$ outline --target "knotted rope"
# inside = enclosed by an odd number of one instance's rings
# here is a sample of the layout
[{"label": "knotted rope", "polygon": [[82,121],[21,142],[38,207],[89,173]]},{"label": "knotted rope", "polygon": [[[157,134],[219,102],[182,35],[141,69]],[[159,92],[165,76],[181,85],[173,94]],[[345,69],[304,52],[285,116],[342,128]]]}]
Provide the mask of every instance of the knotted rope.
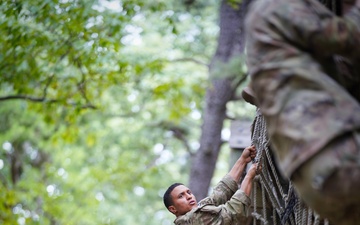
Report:
[{"label": "knotted rope", "polygon": [[[252,134],[252,144],[257,148],[257,154],[254,161],[263,167],[254,184],[253,193],[252,191],[253,209],[252,216],[254,225],[258,224],[259,221],[262,224],[278,224],[278,220],[284,225],[305,225],[328,224],[327,220],[323,220],[311,209],[306,206],[297,196],[291,181],[282,178],[275,164],[271,150],[268,135],[267,136],[266,122],[259,109],[257,109],[256,115],[253,123]],[[259,207],[257,204],[261,199],[261,212],[257,210]],[[261,190],[260,194],[257,192]]]}]

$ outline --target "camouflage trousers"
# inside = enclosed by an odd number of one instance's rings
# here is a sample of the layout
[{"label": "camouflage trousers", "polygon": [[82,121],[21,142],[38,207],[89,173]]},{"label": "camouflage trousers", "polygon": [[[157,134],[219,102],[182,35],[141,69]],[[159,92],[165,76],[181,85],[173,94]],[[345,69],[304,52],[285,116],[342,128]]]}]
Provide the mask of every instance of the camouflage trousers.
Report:
[{"label": "camouflage trousers", "polygon": [[256,96],[259,108],[267,123],[267,130],[272,148],[281,172],[288,178],[292,180],[301,199],[321,216],[329,219],[331,224],[338,225],[351,225],[360,224],[360,106],[358,101],[352,97],[337,79],[330,78],[327,74],[322,71],[309,60],[309,67],[269,68],[257,71],[252,74],[251,86]]},{"label": "camouflage trousers", "polygon": [[360,131],[354,131],[343,135],[337,138],[323,148],[320,152],[294,172],[292,178],[295,188],[307,205],[313,209],[323,217],[328,218],[331,224],[338,225],[356,225],[360,223]]}]

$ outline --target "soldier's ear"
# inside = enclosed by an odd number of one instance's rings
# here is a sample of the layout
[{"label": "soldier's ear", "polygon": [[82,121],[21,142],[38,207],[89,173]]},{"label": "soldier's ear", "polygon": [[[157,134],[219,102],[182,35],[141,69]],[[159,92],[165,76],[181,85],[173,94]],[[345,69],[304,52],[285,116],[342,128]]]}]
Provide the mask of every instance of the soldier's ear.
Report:
[{"label": "soldier's ear", "polygon": [[177,212],[176,208],[172,205],[168,207],[168,209],[171,213],[176,214]]}]

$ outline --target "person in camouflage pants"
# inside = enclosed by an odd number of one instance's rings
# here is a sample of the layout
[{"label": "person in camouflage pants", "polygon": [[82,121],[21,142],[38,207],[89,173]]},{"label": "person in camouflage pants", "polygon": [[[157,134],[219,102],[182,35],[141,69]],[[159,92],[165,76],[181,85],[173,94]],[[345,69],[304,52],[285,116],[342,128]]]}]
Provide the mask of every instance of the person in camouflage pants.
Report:
[{"label": "person in camouflage pants", "polygon": [[238,183],[243,173],[246,166],[256,155],[256,150],[254,146],[248,146],[243,152],[241,156],[234,165],[230,171],[215,187],[211,195],[197,203],[196,198],[187,187],[180,183],[173,184],[168,188],[163,197],[164,203],[167,209],[176,216],[174,223],[178,225],[200,224],[205,225],[222,225],[241,224],[248,219],[248,211],[250,204],[250,200],[249,196],[251,192],[253,179],[262,167],[257,168],[257,163],[252,164],[241,184],[240,190],[238,187]]},{"label": "person in camouflage pants", "polygon": [[335,15],[317,0],[254,0],[248,12],[245,22],[247,61],[250,77],[250,86],[254,94],[257,106],[265,118],[271,146],[281,171],[287,178],[291,179],[302,200],[324,218],[328,218],[331,224],[350,225],[360,224],[360,107],[359,103],[360,81],[359,71],[360,57],[360,0],[342,0],[343,15]]}]

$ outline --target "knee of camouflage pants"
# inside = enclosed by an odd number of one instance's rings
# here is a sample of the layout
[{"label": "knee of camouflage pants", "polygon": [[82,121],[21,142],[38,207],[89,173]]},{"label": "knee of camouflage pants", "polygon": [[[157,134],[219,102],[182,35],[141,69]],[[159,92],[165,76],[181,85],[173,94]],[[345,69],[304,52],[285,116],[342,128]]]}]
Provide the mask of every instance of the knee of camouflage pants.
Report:
[{"label": "knee of camouflage pants", "polygon": [[318,213],[321,217],[329,219],[331,224],[340,225],[354,225],[359,224],[360,218],[360,131],[349,133],[337,138],[327,145],[315,156],[304,164],[293,174],[292,179],[294,185],[301,198],[305,201],[307,205]]}]

